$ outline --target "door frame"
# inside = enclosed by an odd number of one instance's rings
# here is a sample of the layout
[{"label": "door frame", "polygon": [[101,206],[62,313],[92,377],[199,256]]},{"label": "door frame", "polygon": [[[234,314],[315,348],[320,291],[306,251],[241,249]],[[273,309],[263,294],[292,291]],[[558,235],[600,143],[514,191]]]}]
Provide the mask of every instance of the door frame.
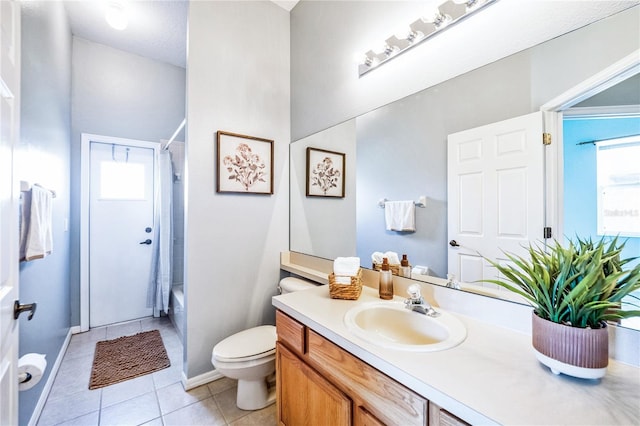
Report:
[{"label": "door frame", "polygon": [[[157,153],[161,146],[160,142],[154,142],[98,135],[94,134],[81,133],[81,170],[80,177],[81,181],[80,212],[80,331],[84,332],[89,330],[89,254],[89,222],[90,178],[90,146],[92,142],[129,146],[153,149],[154,153],[154,165],[157,161]],[[157,167],[154,167],[154,182],[157,182],[158,177],[157,172]]]},{"label": "door frame", "polygon": [[545,155],[545,183],[547,194],[545,198],[545,223],[553,229],[553,238],[560,239],[564,234],[564,225],[563,221],[564,213],[564,191],[563,182],[564,178],[563,161],[563,120],[564,112],[573,106],[590,97],[603,91],[640,72],[640,48],[571,88],[542,105],[540,109],[543,113],[543,123],[544,131],[553,135],[552,144],[548,146]]}]

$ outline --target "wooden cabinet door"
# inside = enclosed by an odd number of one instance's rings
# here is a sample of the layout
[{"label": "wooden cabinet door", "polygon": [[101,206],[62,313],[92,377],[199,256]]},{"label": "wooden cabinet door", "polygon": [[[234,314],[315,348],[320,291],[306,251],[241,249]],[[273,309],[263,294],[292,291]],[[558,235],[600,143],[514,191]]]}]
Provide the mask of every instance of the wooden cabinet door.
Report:
[{"label": "wooden cabinet door", "polygon": [[363,407],[362,406],[358,406],[355,413],[354,424],[356,426],[386,426],[381,421]]},{"label": "wooden cabinet door", "polygon": [[306,425],[319,425],[346,426],[351,424],[352,412],[352,401],[280,343],[277,343],[277,349],[276,365],[277,379],[278,416],[279,425],[295,426]]}]

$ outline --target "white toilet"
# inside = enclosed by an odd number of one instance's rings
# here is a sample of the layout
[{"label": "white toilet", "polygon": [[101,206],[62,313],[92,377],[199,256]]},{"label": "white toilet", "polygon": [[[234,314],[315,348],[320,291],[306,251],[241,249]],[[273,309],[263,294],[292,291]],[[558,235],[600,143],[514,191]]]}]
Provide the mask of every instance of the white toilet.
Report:
[{"label": "white toilet", "polygon": [[[275,388],[269,389],[268,382],[269,377],[275,372],[275,349],[277,336],[275,326],[265,325],[242,331],[226,338],[214,346],[211,361],[218,372],[224,376],[238,380],[237,395],[236,403],[238,408],[245,410],[255,410],[263,408],[275,402]],[[281,280],[278,287],[280,292],[284,294],[314,287],[316,284],[300,279],[292,277],[288,277]]]}]

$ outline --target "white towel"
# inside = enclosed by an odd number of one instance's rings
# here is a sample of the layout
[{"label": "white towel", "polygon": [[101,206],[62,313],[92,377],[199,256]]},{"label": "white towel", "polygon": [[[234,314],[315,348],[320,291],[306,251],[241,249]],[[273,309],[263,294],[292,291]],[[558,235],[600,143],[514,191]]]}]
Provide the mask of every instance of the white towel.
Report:
[{"label": "white towel", "polygon": [[360,257],[339,257],[334,260],[333,271],[336,277],[335,276],[336,283],[345,284],[350,284],[350,277],[356,275],[360,267]]},{"label": "white towel", "polygon": [[26,261],[42,258],[52,253],[52,193],[48,190],[33,184],[31,191],[31,195],[30,218],[22,218],[29,221],[28,230],[25,247],[25,259]]},{"label": "white towel", "polygon": [[384,254],[385,253],[379,252],[373,252],[371,258],[372,256],[372,262],[376,264],[380,264],[383,262]]},{"label": "white towel", "polygon": [[399,257],[397,253],[392,251],[388,251],[384,253],[383,257],[386,257],[390,265],[399,265],[400,263]]},{"label": "white towel", "polygon": [[26,254],[27,240],[29,228],[29,224],[31,212],[31,191],[30,190],[21,192],[20,203],[19,226],[20,239],[19,244],[19,261],[25,261]]},{"label": "white towel", "polygon": [[415,203],[410,199],[409,201],[389,201],[385,202],[385,213],[386,229],[392,231],[415,231]]}]

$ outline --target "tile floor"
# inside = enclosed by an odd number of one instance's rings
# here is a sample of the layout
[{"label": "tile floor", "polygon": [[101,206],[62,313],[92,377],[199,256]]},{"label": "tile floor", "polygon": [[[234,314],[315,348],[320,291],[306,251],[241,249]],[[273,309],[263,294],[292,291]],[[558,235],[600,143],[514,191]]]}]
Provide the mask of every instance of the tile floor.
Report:
[{"label": "tile floor", "polygon": [[[246,411],[238,409],[235,404],[236,381],[224,378],[185,392],[181,384],[182,368],[182,345],[169,319],[163,318],[149,318],[117,325],[93,329],[88,332],[74,335],[65,354],[51,391],[38,422],[38,426],[63,425],[150,425],[154,426],[171,425],[276,425],[276,405],[257,411]],[[88,388],[96,341],[110,339],[155,329],[159,329],[171,363],[170,368],[96,390],[89,390]]]}]

